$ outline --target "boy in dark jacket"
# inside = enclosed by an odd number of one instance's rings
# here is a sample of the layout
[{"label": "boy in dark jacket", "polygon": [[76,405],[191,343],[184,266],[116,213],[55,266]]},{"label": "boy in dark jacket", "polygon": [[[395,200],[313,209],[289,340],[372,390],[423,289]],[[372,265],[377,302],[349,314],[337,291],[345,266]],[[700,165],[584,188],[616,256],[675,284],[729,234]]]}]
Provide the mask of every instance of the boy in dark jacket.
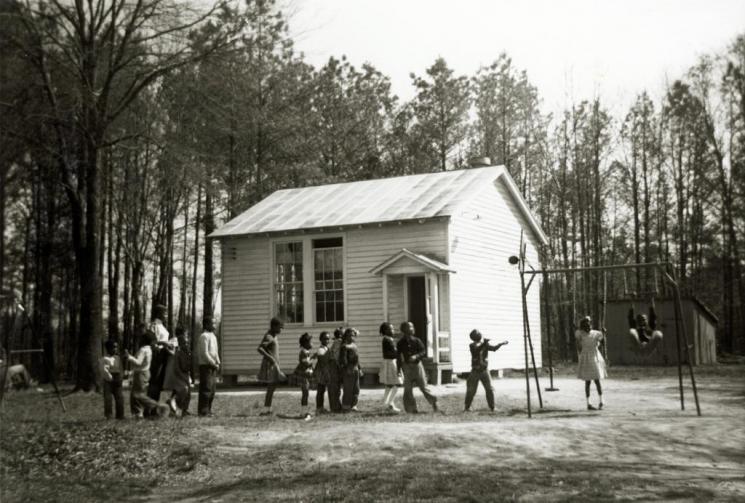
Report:
[{"label": "boy in dark jacket", "polygon": [[465,400],[465,411],[469,411],[474,397],[478,387],[478,383],[481,382],[485,390],[488,405],[491,411],[494,411],[495,405],[494,393],[488,368],[488,352],[497,350],[508,343],[508,340],[495,345],[489,344],[489,340],[484,339],[480,331],[474,328],[469,335],[473,342],[469,346],[472,359],[472,369],[467,379],[467,390]]}]

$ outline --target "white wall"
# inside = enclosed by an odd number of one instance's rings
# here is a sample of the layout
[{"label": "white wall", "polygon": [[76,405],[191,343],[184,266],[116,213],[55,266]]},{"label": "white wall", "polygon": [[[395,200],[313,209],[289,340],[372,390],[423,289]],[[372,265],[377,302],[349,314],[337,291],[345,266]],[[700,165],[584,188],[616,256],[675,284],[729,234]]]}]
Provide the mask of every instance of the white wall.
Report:
[{"label": "white wall", "polygon": [[[486,187],[475,195],[470,203],[462,207],[452,218],[449,231],[450,264],[457,272],[451,276],[452,354],[455,373],[470,371],[469,332],[476,327],[488,338],[496,342],[508,339],[509,344],[489,356],[491,369],[524,368],[523,323],[520,280],[517,267],[508,263],[508,257],[519,254],[521,230],[525,228],[524,239],[527,243],[527,259],[537,269],[540,265],[534,239],[508,191],[499,178],[494,185]],[[530,289],[528,299],[529,317],[536,365],[541,366],[541,337],[539,287],[537,278]]]},{"label": "white wall", "polygon": [[[382,277],[372,275],[369,271],[404,248],[444,260],[447,252],[447,220],[376,227],[364,227],[340,233],[344,237],[346,317],[344,326],[353,326],[362,332],[358,342],[362,367],[370,371],[378,371],[382,358],[378,328],[383,319],[382,292]],[[271,303],[272,259],[271,254],[273,238],[264,237],[241,237],[222,240],[223,264],[223,349],[223,372],[227,374],[253,374],[259,369],[260,356],[255,350],[266,331],[274,309]],[[339,324],[319,325],[307,320],[304,324],[286,326],[280,338],[280,360],[285,371],[291,371],[297,363],[298,337],[304,332],[312,333],[315,347],[321,330],[332,330]],[[390,305],[389,320],[397,326],[403,319],[402,306]],[[403,289],[392,280],[389,284],[389,296]],[[317,237],[298,233],[298,239]],[[306,295],[311,295],[312,285],[306,285]],[[292,236],[283,236],[281,240],[286,240]]]}]

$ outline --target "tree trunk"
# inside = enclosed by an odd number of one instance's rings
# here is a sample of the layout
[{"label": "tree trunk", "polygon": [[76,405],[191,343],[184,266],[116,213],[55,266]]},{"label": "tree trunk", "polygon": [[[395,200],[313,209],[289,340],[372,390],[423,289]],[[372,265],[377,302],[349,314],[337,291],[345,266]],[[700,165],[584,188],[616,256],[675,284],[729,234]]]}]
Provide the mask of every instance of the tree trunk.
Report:
[{"label": "tree trunk", "polygon": [[211,185],[209,179],[205,192],[205,206],[204,221],[205,243],[204,274],[203,303],[203,307],[202,318],[211,317],[213,313],[214,287],[213,272],[213,251],[212,242],[208,237],[214,230],[213,197]]}]

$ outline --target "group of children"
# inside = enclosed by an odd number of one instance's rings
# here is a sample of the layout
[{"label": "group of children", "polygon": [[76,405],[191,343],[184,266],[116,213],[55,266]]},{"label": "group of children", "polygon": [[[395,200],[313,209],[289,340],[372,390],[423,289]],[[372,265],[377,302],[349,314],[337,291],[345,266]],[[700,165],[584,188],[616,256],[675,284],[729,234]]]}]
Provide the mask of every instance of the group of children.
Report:
[{"label": "group of children", "polygon": [[[176,328],[176,337],[170,337],[161,320],[162,314],[156,310],[153,324],[140,327],[139,348],[134,356],[125,351],[120,355],[117,340],[111,339],[105,343],[106,354],[100,359],[104,386],[104,414],[111,419],[113,407],[117,419],[124,418],[123,383],[125,362],[131,369],[130,409],[134,417],[163,416],[169,413],[178,416],[189,415],[192,361],[188,336],[182,328]],[[262,415],[271,415],[273,396],[278,385],[287,381],[301,388],[301,417],[306,420],[313,419],[309,409],[310,384],[313,378],[316,383],[316,414],[357,411],[362,371],[356,339],[360,333],[354,328],[338,328],[331,334],[325,330],[319,334],[320,346],[313,352],[312,336],[305,332],[299,337],[298,363],[288,377],[281,369],[278,350],[278,339],[283,329],[283,323],[275,317],[256,350],[263,356],[257,379],[267,385]],[[425,345],[415,334],[414,324],[405,321],[400,327],[402,337],[396,342],[392,324],[385,322],[380,325],[382,360],[378,379],[385,388],[382,404],[385,410],[396,413],[401,411],[394,402],[400,386],[404,386],[403,407],[408,414],[419,412],[412,388],[417,386],[433,410],[437,411],[437,398],[428,386],[422,361],[426,355]],[[590,389],[593,380],[599,397],[598,410],[604,407],[601,382],[607,374],[600,346],[604,338],[603,332],[591,328],[591,318],[587,316],[581,320],[575,335],[579,351],[578,378],[585,380],[585,394],[589,411],[597,408],[590,403]],[[211,416],[217,376],[220,362],[212,318],[205,318],[202,331],[196,345],[199,380],[198,415]],[[488,407],[493,411],[495,407],[494,393],[489,372],[488,354],[506,345],[507,341],[493,345],[475,328],[470,334],[471,371],[466,382],[465,411],[469,411],[479,384],[484,388]],[[640,332],[649,332],[644,315],[640,315],[634,328]],[[171,390],[171,395],[164,404],[159,400],[162,390]],[[325,408],[326,396],[329,408]]]},{"label": "group of children", "polygon": [[[162,322],[164,308],[156,306],[153,321],[149,326],[143,324],[138,329],[138,349],[133,356],[126,349],[120,354],[117,339],[108,339],[105,344],[105,353],[100,362],[100,369],[103,380],[104,414],[106,418],[124,419],[123,383],[126,364],[130,368],[130,410],[134,418],[161,417],[170,414],[177,416],[189,415],[192,378],[192,357],[188,335],[182,327],[177,328],[175,337],[171,337]],[[199,384],[198,415],[211,416],[217,376],[220,361],[212,318],[206,317],[203,321],[203,328],[196,345],[196,357],[199,370]],[[162,391],[171,391],[171,395],[164,404],[160,399]]]},{"label": "group of children", "polygon": [[[331,412],[357,412],[362,372],[356,340],[359,333],[355,328],[339,328],[334,331],[332,342],[330,333],[326,331],[319,333],[320,347],[312,353],[312,336],[304,332],[299,339],[300,347],[297,366],[288,377],[281,370],[278,352],[278,340],[283,328],[282,321],[273,318],[257,349],[263,358],[257,380],[267,384],[263,415],[271,415],[273,395],[278,384],[287,381],[301,388],[301,418],[309,420],[313,417],[308,408],[310,381],[314,376],[317,384],[316,399],[316,414],[325,414]],[[428,386],[422,361],[426,355],[426,349],[422,341],[415,336],[415,326],[410,322],[403,322],[400,327],[402,337],[396,342],[392,324],[385,322],[380,325],[379,332],[381,337],[382,363],[379,374],[379,382],[384,385],[383,406],[385,410],[396,413],[402,411],[395,405],[395,398],[400,386],[404,387],[403,404],[405,412],[417,414],[418,410],[412,389],[417,386],[433,410],[437,411],[437,398]],[[470,335],[472,342],[470,346],[473,368],[468,380],[465,410],[469,410],[479,382],[483,383],[490,409],[494,410],[494,395],[488,371],[488,352],[497,350],[508,342],[491,345],[478,330],[473,330]],[[328,395],[329,410],[323,406]]]}]

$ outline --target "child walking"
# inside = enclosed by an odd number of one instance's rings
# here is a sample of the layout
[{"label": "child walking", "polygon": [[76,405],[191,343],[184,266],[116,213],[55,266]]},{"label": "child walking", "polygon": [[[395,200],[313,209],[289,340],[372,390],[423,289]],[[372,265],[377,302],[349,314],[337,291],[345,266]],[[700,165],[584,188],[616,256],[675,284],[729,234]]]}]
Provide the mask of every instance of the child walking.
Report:
[{"label": "child walking", "polygon": [[119,347],[116,339],[108,339],[105,344],[106,355],[101,358],[100,363],[101,372],[103,377],[104,409],[104,414],[107,420],[112,418],[112,400],[115,405],[115,414],[116,419],[124,419],[124,400],[122,390],[123,365],[119,353]]},{"label": "child walking", "polygon": [[311,355],[312,343],[312,336],[306,332],[301,335],[299,339],[300,349],[298,359],[298,364],[294,371],[294,380],[301,389],[301,417],[306,421],[312,419],[312,416],[308,410],[310,379],[313,375],[312,359]]},{"label": "child walking", "polygon": [[208,316],[203,319],[203,330],[199,337],[197,345],[197,356],[199,367],[199,379],[200,377],[198,400],[198,412],[199,416],[212,417],[212,405],[215,395],[217,374],[221,362],[220,360],[216,335],[214,333],[214,323],[212,318]]},{"label": "child walking", "polygon": [[329,355],[329,382],[328,386],[329,404],[331,412],[342,412],[341,397],[342,377],[341,370],[339,366],[339,357],[343,343],[342,339],[344,331],[341,327],[334,330],[334,339],[330,346]]},{"label": "child walking", "polygon": [[264,406],[265,410],[259,414],[265,416],[272,414],[272,401],[274,392],[278,384],[285,381],[287,377],[281,372],[278,354],[278,338],[283,328],[282,322],[277,318],[272,318],[270,322],[270,328],[263,337],[257,349],[257,351],[263,356],[257,379],[267,384]]},{"label": "child walking", "polygon": [[596,410],[594,406],[590,404],[590,392],[591,382],[594,380],[599,399],[598,409],[602,409],[604,404],[600,379],[607,377],[605,361],[599,349],[599,344],[604,338],[603,333],[597,330],[592,330],[591,325],[591,318],[587,316],[580,321],[580,328],[576,331],[575,335],[577,346],[580,350],[578,362],[578,378],[585,381],[585,392],[588,410]]},{"label": "child walking", "polygon": [[[319,335],[320,346],[315,355],[316,363],[314,373],[316,377],[317,386],[316,397],[316,414],[324,414],[328,412],[324,407],[324,395],[327,391],[330,380],[330,350],[329,346],[330,336],[329,332],[324,331]],[[331,402],[331,397],[329,391],[329,402]]]},{"label": "child walking", "polygon": [[140,346],[136,356],[130,355],[125,349],[125,358],[131,364],[132,376],[131,394],[130,399],[131,408],[135,418],[143,418],[146,411],[151,412],[156,412],[159,417],[168,413],[168,406],[160,403],[149,397],[147,392],[150,378],[150,368],[152,361],[152,346],[156,344],[157,340],[154,332],[148,329],[143,332],[140,338],[139,345]]},{"label": "child walking", "polygon": [[395,341],[393,337],[393,327],[391,323],[385,322],[380,325],[379,331],[382,338],[382,346],[383,362],[380,374],[380,382],[385,385],[384,399],[383,400],[384,407],[393,412],[400,412],[400,409],[395,406],[394,399],[398,391],[398,387],[403,384],[403,376],[397,365],[398,354]]},{"label": "child walking", "polygon": [[360,390],[360,384],[361,368],[360,370],[358,348],[355,342],[358,332],[355,328],[347,328],[344,333],[339,358],[339,365],[342,377],[343,388],[342,405],[343,412],[358,411],[357,407]]},{"label": "child walking", "polygon": [[166,376],[164,384],[164,390],[172,390],[171,396],[167,402],[173,414],[177,416],[184,416],[189,415],[188,409],[190,402],[191,395],[190,390],[191,383],[192,361],[190,349],[189,338],[184,328],[180,326],[176,328],[176,335],[178,343],[168,361],[166,369]]},{"label": "child walking", "polygon": [[488,406],[491,411],[495,411],[495,404],[494,393],[488,367],[488,352],[497,350],[508,343],[508,340],[495,345],[490,345],[488,339],[484,339],[481,333],[478,329],[473,329],[469,335],[473,342],[469,346],[472,359],[472,369],[467,380],[467,390],[465,400],[465,412],[469,411],[474,397],[480,381],[485,391]]}]

